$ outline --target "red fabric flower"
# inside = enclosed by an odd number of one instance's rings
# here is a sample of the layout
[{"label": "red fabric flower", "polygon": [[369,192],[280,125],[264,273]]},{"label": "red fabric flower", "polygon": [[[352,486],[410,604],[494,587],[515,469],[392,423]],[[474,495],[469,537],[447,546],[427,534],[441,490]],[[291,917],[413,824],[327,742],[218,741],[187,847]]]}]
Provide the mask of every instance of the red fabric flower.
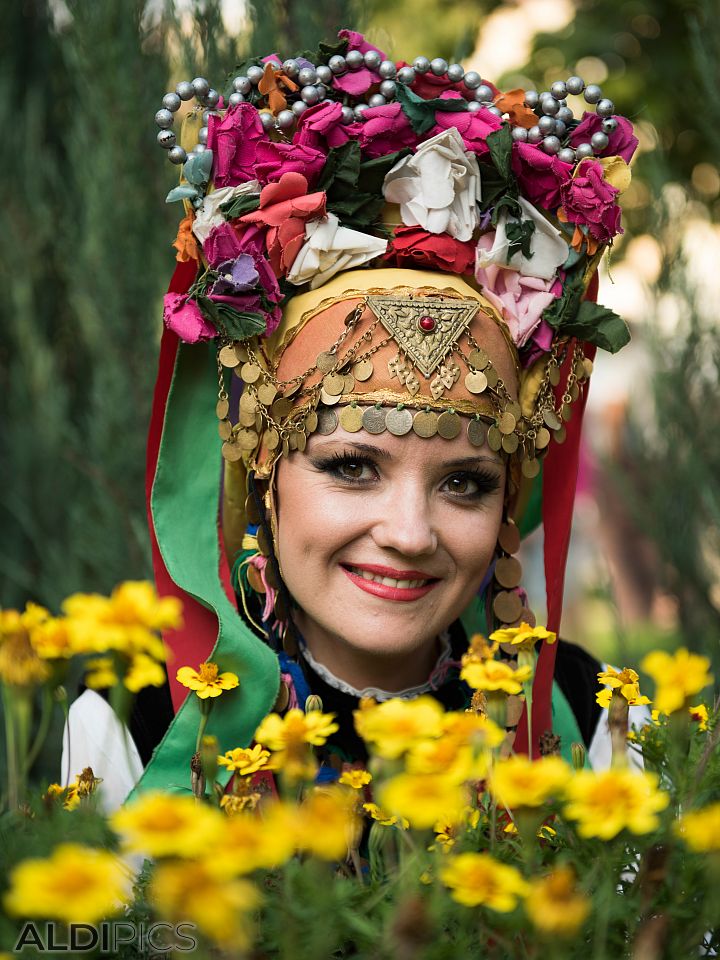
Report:
[{"label": "red fabric flower", "polygon": [[620,224],[621,211],[616,201],[620,191],[605,180],[603,166],[598,162],[587,158],[579,164],[574,178],[562,186],[560,191],[563,209],[568,221],[583,226],[587,226],[592,236],[603,244],[622,231]]},{"label": "red fabric flower", "polygon": [[397,228],[384,259],[399,267],[406,267],[422,269],[433,269],[460,274],[473,273],[475,257],[474,245],[470,242],[462,242],[446,234],[433,234],[415,226]]},{"label": "red fabric flower", "polygon": [[473,113],[459,113],[436,111],[436,125],[427,133],[425,140],[452,127],[456,127],[461,135],[466,149],[480,156],[489,152],[486,140],[488,135],[502,126],[502,120],[485,108]]},{"label": "red fabric flower", "polygon": [[381,106],[370,108],[365,112],[358,136],[358,141],[364,154],[371,158],[383,156],[400,150],[405,147],[416,147],[418,138],[398,101]]},{"label": "red fabric flower", "polygon": [[341,122],[342,114],[342,104],[334,102],[327,101],[311,107],[302,114],[299,120],[293,142],[298,145],[327,151],[331,148],[341,147],[360,126],[357,124],[346,125]]},{"label": "red fabric flower", "polygon": [[315,184],[319,177],[326,160],[326,155],[321,151],[311,146],[305,146],[292,143],[276,142],[263,142],[259,143],[257,148],[255,173],[260,183],[265,184],[280,180],[283,174],[289,172],[297,172],[305,176],[309,184]]},{"label": "red fabric flower", "polygon": [[[343,76],[337,76],[333,79],[332,86],[336,89],[353,96],[362,96],[374,83],[380,83],[382,79],[379,74],[362,66],[359,70],[352,71],[348,70]],[[385,54],[376,47],[366,41],[363,35],[355,31],[344,29],[339,32],[338,36],[349,41],[348,50],[358,50],[364,54],[370,51],[377,51],[383,60],[387,59]]]},{"label": "red fabric flower", "polygon": [[234,186],[255,179],[255,172],[254,168],[258,143],[267,138],[263,130],[257,109],[249,103],[242,103],[230,107],[222,118],[215,113],[208,118],[208,129],[207,148],[214,153],[213,174],[215,187]]},{"label": "red fabric flower", "polygon": [[[629,163],[638,145],[638,139],[634,136],[632,124],[626,118],[618,116],[614,118],[618,124],[617,128],[613,133],[608,135],[609,141],[608,146],[599,156],[619,156]],[[594,113],[584,112],[582,122],[573,129],[570,135],[571,146],[576,147],[580,144],[590,142],[592,135],[598,132],[602,132],[602,119]]]},{"label": "red fabric flower", "polygon": [[263,187],[260,196],[260,208],[239,218],[241,222],[264,225],[267,229],[266,242],[270,262],[277,277],[286,275],[304,242],[305,223],[309,220],[325,217],[326,211],[326,196],[324,192],[308,194],[308,181],[301,173],[289,172],[283,174],[277,183],[271,183]]},{"label": "red fabric flower", "polygon": [[560,187],[569,180],[572,174],[573,165],[560,161],[556,156],[549,155],[536,146],[525,143],[514,143],[512,151],[512,167],[523,194],[534,205],[549,210],[555,210],[560,204]]}]

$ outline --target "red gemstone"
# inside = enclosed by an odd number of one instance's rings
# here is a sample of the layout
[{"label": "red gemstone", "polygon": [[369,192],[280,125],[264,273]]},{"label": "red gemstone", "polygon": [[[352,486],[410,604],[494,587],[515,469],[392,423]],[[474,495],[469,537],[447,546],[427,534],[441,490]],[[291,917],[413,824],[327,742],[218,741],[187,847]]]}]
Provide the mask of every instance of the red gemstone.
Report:
[{"label": "red gemstone", "polygon": [[424,316],[419,319],[419,326],[422,331],[426,333],[430,333],[434,331],[436,327],[436,320],[429,316]]}]

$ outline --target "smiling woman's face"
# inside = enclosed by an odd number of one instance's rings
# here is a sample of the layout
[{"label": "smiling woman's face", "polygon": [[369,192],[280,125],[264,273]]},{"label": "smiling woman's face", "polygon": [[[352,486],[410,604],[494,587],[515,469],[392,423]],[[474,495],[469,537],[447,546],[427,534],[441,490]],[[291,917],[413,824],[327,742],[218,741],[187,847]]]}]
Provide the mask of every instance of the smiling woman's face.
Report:
[{"label": "smiling woman's face", "polygon": [[376,685],[392,690],[425,681],[437,654],[436,639],[465,609],[480,585],[492,558],[502,517],[506,468],[502,458],[485,447],[478,451],[463,434],[451,441],[436,437],[352,434],[339,428],[330,435],[312,435],[304,453],[297,452],[280,462],[277,473],[277,552],[283,579],[299,607],[294,617],[313,656],[340,677],[355,686]]}]

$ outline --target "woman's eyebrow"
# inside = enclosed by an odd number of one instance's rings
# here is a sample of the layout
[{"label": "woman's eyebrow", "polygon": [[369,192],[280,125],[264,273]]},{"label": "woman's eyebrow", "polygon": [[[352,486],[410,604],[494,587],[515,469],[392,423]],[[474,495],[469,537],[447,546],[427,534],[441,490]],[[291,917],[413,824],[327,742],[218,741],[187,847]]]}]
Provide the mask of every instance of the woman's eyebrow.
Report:
[{"label": "woman's eyebrow", "polygon": [[[373,457],[379,460],[392,460],[393,456],[391,452],[384,448],[373,445],[355,441],[342,442],[338,440],[323,444],[323,448],[338,445],[345,449],[349,448],[353,451]],[[478,466],[480,464],[490,464],[500,468],[503,464],[498,458],[487,456],[471,456],[447,461],[437,461],[436,465],[442,470],[452,470],[465,469]]]}]

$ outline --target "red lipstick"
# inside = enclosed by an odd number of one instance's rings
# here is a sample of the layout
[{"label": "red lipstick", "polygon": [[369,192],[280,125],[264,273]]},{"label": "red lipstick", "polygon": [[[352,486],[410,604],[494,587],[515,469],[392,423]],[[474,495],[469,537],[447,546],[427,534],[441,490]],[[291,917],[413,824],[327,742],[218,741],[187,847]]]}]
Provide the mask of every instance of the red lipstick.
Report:
[{"label": "red lipstick", "polygon": [[357,570],[366,570],[376,575],[399,580],[429,580],[424,585],[416,587],[395,587],[374,581],[365,579],[353,570],[341,565],[341,569],[354,584],[366,592],[377,597],[397,602],[409,602],[420,599],[430,592],[440,581],[436,578],[429,578],[427,574],[419,571],[399,570],[383,566],[363,564],[359,565],[352,564]]}]

